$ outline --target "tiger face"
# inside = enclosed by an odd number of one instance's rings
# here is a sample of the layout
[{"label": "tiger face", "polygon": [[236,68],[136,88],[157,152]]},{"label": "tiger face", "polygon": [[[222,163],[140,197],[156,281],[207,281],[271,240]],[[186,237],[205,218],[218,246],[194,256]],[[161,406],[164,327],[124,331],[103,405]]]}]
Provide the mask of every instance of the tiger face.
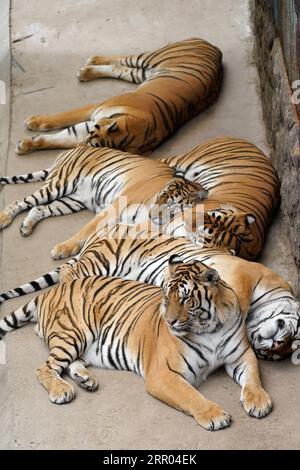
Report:
[{"label": "tiger face", "polygon": [[226,208],[227,209],[218,209],[211,211],[204,212],[204,222],[203,227],[195,227],[190,236],[196,244],[200,243],[207,247],[225,247],[231,250],[235,255],[251,259],[253,253],[257,254],[257,250],[253,249],[256,242],[256,237],[255,216],[249,213]]},{"label": "tiger face", "polygon": [[[119,113],[115,113],[112,117],[97,119],[97,116],[94,117],[96,123],[94,125],[85,141],[86,145],[94,147],[108,147],[129,152],[138,154],[142,153],[144,132],[147,125],[147,113],[140,112],[136,115],[131,115],[126,112],[121,114],[121,107]],[[157,144],[156,139],[152,142],[152,146],[154,149]],[[147,144],[149,148],[148,151],[151,151],[151,140]]]},{"label": "tiger face", "polygon": [[229,314],[235,314],[240,311],[238,301],[234,292],[221,280],[217,271],[209,268],[201,262],[197,261],[189,263],[184,263],[179,256],[173,255],[169,260],[168,267],[168,271],[169,278],[164,288],[163,316],[172,334],[179,337],[184,336],[190,333],[196,334],[213,333],[221,329]]},{"label": "tiger face", "polygon": [[166,216],[171,217],[183,210],[184,206],[196,205],[208,197],[208,192],[201,184],[187,180],[183,178],[175,178],[169,182],[158,194],[150,214],[151,218],[154,222],[163,222]]},{"label": "tiger face", "polygon": [[90,132],[85,142],[88,146],[97,147],[109,146],[108,143],[110,143],[112,139],[117,137],[120,132],[120,125],[117,124],[116,120],[103,118],[97,123],[94,126]]},{"label": "tiger face", "polygon": [[293,342],[300,338],[300,303],[292,299],[279,299],[270,301],[250,312],[247,320],[248,336],[258,357],[271,360],[278,360],[290,354],[293,350]]}]

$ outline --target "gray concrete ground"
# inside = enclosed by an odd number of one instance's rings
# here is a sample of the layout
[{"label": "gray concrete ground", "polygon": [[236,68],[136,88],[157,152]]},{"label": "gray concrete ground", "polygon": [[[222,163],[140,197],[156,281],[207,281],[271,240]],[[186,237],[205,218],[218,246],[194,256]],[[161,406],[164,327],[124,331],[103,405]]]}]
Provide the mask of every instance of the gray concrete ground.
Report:
[{"label": "gray concrete ground", "polygon": [[[2,158],[7,160],[7,174],[15,174],[48,167],[58,151],[43,151],[22,157],[15,156],[14,148],[19,138],[24,134],[23,121],[29,114],[58,111],[108,97],[129,89],[132,85],[112,80],[104,80],[83,84],[76,81],[76,71],[89,55],[102,54],[135,53],[155,48],[176,40],[193,36],[204,37],[220,47],[224,53],[225,79],[221,96],[217,104],[185,126],[171,139],[159,148],[156,153],[170,155],[188,150],[209,137],[225,134],[247,138],[268,152],[257,89],[257,74],[252,58],[252,41],[247,0],[155,0],[149,1],[117,0],[76,0],[32,0],[28,2],[14,0],[12,4],[11,29],[12,41],[28,35],[32,36],[12,44],[12,105],[11,128],[8,157],[2,149]],[[270,416],[260,421],[247,417],[239,403],[239,389],[222,371],[216,372],[200,389],[209,398],[220,403],[235,419],[230,429],[213,433],[205,432],[189,417],[159,402],[145,393],[142,380],[132,373],[94,370],[102,388],[92,395],[78,389],[77,397],[71,404],[61,407],[50,404],[47,395],[35,378],[35,370],[47,357],[47,347],[34,334],[32,326],[16,331],[6,339],[8,366],[0,366],[1,380],[1,414],[0,447],[12,449],[84,449],[88,448],[109,449],[217,449],[248,448],[257,449],[300,448],[300,375],[296,367],[288,360],[278,363],[261,362],[263,382],[274,399],[274,409]],[[7,289],[45,272],[54,265],[49,256],[52,246],[72,234],[91,218],[89,212],[42,222],[28,239],[22,239],[18,232],[21,216],[2,236],[2,288]],[[270,232],[263,261],[294,284],[296,277],[283,218],[279,215]],[[33,190],[34,185],[7,187],[4,191],[6,203]],[[0,309],[2,315],[17,306],[23,301],[17,300],[8,303]]]}]

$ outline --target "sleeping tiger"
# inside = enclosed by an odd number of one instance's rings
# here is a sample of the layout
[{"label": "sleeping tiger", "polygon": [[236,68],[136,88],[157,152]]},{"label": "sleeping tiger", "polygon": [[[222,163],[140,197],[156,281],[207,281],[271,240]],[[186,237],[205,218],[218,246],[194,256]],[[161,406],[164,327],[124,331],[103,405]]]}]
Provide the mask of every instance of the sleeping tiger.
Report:
[{"label": "sleeping tiger", "polygon": [[[267,229],[270,224],[275,211],[279,203],[280,195],[279,191],[280,185],[277,174],[270,160],[254,145],[242,139],[229,137],[223,137],[212,139],[197,147],[191,151],[180,156],[162,158],[161,161],[176,169],[177,175],[181,173],[189,180],[198,182],[209,191],[209,197],[204,203],[205,211],[212,211],[221,207],[230,208],[234,211],[241,211],[249,215],[252,235],[245,239],[241,245],[235,247],[237,255],[249,260],[254,260],[261,254]],[[197,220],[197,212],[202,212],[202,208],[195,206],[190,209],[193,215],[188,216],[190,221]],[[186,227],[188,231],[194,232],[196,228],[192,223],[190,227]],[[223,217],[219,210],[217,217]],[[174,224],[178,225],[175,217]],[[176,217],[181,218],[180,214]]]},{"label": "sleeping tiger", "polygon": [[193,38],[168,45],[154,52],[122,57],[110,57],[98,56],[90,58],[85,66],[80,69],[78,77],[83,81],[106,77],[118,78],[141,85],[134,91],[111,98],[105,101],[54,115],[41,115],[28,117],[25,122],[29,130],[44,131],[56,129],[65,129],[56,134],[40,135],[25,138],[19,142],[16,152],[22,154],[38,149],[61,148],[72,148],[79,144],[86,142],[95,147],[108,147],[140,154],[148,153],[170,136],[183,124],[211,104],[217,99],[222,80],[222,52],[217,48],[203,39]]},{"label": "sleeping tiger", "polygon": [[7,333],[29,322],[37,322],[36,332],[48,344],[50,351],[47,361],[37,370],[37,377],[48,392],[51,402],[58,404],[70,402],[75,394],[73,386],[60,377],[65,371],[80,387],[93,392],[97,387],[97,380],[86,368],[90,364],[98,367],[133,371],[144,378],[147,392],[171,406],[192,415],[199,425],[208,430],[216,430],[229,426],[232,418],[219,405],[207,399],[194,388],[207,378],[216,368],[224,365],[227,372],[242,388],[240,400],[245,410],[251,417],[262,418],[268,414],[272,407],[271,399],[262,387],[259,375],[258,363],[245,333],[245,325],[236,294],[219,276],[216,270],[208,268],[200,262],[184,263],[174,255],[169,261],[169,269],[162,289],[139,282],[106,277],[89,277],[61,284],[20,308],[0,321],[0,339]]},{"label": "sleeping tiger", "polygon": [[[74,279],[97,275],[105,275],[141,281],[163,287],[164,275],[169,256],[173,254],[180,255],[185,262],[200,261],[219,271],[222,278],[237,294],[242,312],[247,319],[247,326],[249,339],[258,356],[267,359],[279,359],[291,353],[292,343],[299,337],[300,325],[300,307],[293,294],[291,287],[277,274],[261,264],[250,262],[234,256],[230,252],[228,243],[231,238],[225,236],[227,229],[226,221],[219,219],[217,228],[213,218],[212,228],[214,232],[208,233],[210,229],[205,226],[204,247],[201,248],[185,237],[163,234],[151,238],[144,224],[140,227],[121,224],[97,232],[88,239],[79,255],[65,264],[34,280],[0,295],[0,304],[4,301],[49,287],[59,282],[59,278],[70,281]],[[219,233],[219,248],[210,248],[212,240],[218,240]],[[221,229],[224,222],[225,230]],[[231,221],[231,212],[228,216]]]},{"label": "sleeping tiger", "polygon": [[[200,201],[209,194],[199,183],[186,181],[183,177],[176,177],[176,171],[165,164],[143,157],[106,148],[102,149],[95,149],[84,146],[80,146],[59,156],[50,170],[44,170],[26,175],[0,178],[0,184],[23,183],[35,181],[45,181],[39,190],[21,200],[14,201],[0,213],[0,229],[6,228],[20,212],[30,209],[20,228],[22,236],[29,236],[38,222],[48,217],[65,215],[86,209],[100,213],[95,219],[100,223],[102,219],[104,227],[108,222],[110,217],[115,221],[123,218],[135,221],[142,220],[145,215],[145,209],[150,208],[154,204],[162,189],[166,190],[169,198],[168,211],[172,215],[172,206],[181,207],[186,204],[192,204]],[[81,243],[72,249],[73,255],[79,251]],[[109,207],[107,211],[100,210]],[[119,198],[122,197],[121,204]]]},{"label": "sleeping tiger", "polygon": [[[37,222],[51,216],[59,216],[87,208],[100,213],[76,234],[68,240],[55,246],[52,252],[53,259],[61,259],[78,253],[86,240],[100,227],[107,225],[108,219],[107,213],[116,212],[119,208],[118,196],[127,196],[126,210],[132,204],[131,219],[136,222],[142,210],[142,201],[150,201],[156,192],[157,197],[156,202],[165,201],[161,190],[175,177],[181,176],[191,181],[198,182],[201,186],[202,198],[206,197],[203,188],[210,193],[203,204],[191,209],[191,225],[186,227],[188,232],[196,232],[197,228],[194,223],[203,213],[224,207],[230,207],[233,212],[233,221],[242,213],[247,214],[251,233],[240,244],[235,246],[236,254],[250,260],[255,259],[262,250],[266,231],[279,201],[279,182],[275,171],[269,159],[254,145],[244,140],[230,137],[209,140],[182,156],[165,158],[159,161],[106,148],[100,149],[93,149],[82,146],[61,154],[56,161],[52,169],[20,176],[0,178],[0,184],[17,183],[46,180],[38,191],[23,200],[13,203],[0,213],[0,228],[4,228],[11,223],[17,213],[32,208],[21,227],[22,236],[29,235]],[[108,212],[99,210],[105,206]],[[181,215],[174,214],[174,220]]]}]

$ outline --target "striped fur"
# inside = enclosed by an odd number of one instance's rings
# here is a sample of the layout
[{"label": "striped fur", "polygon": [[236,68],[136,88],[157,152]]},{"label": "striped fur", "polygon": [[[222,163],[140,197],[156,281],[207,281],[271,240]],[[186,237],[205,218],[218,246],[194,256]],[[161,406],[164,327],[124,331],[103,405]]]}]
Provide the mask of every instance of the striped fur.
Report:
[{"label": "striped fur", "polygon": [[113,148],[140,154],[148,153],[176,131],[179,127],[215,101],[218,95],[222,76],[222,69],[221,65],[222,55],[219,49],[202,39],[193,38],[171,44],[153,52],[123,57],[110,57],[98,56],[90,58],[87,63],[79,72],[78,79],[85,81],[105,77],[113,77],[141,85],[134,91],[111,98],[100,104],[98,103],[55,115],[30,116],[25,122],[30,130],[41,131],[67,128],[56,134],[40,135],[26,138],[20,141],[16,151],[21,154],[43,148],[71,148],[86,141],[92,146]]},{"label": "striped fur", "polygon": [[164,275],[169,257],[173,254],[177,254],[186,262],[198,260],[213,268],[218,270],[223,280],[236,292],[244,315],[247,319],[247,326],[250,342],[259,356],[268,359],[278,359],[285,356],[291,352],[292,344],[299,334],[299,325],[300,311],[299,304],[295,299],[291,287],[278,275],[261,264],[250,262],[234,256],[225,249],[206,248],[197,246],[185,237],[171,237],[164,234],[150,239],[147,230],[120,224],[110,229],[93,235],[85,244],[79,256],[41,277],[24,285],[1,294],[0,298],[1,302],[39,290],[59,282],[59,278],[66,280],[72,280],[97,275],[105,275],[141,281],[163,287]]},{"label": "striped fur", "polygon": [[[251,260],[256,259],[262,251],[266,233],[279,202],[279,190],[280,186],[277,174],[270,160],[255,145],[242,139],[229,137],[222,137],[216,139],[212,139],[181,156],[163,158],[162,161],[183,174],[186,179],[199,182],[209,193],[209,198],[204,202],[204,211],[212,211],[222,207],[235,209],[255,217],[255,222],[251,227],[252,234],[249,240],[244,241],[238,251],[239,256]],[[196,219],[197,210],[203,211],[195,207],[190,210],[194,215],[190,220]],[[196,228],[192,226],[188,231],[193,232]]]},{"label": "striped fur", "polygon": [[37,331],[40,337],[44,338],[50,349],[48,360],[37,372],[38,379],[47,390],[51,401],[58,404],[69,402],[74,398],[74,388],[60,377],[65,370],[70,377],[82,387],[93,392],[97,386],[96,378],[85,368],[90,364],[101,367],[133,371],[144,378],[146,389],[152,395],[166,403],[193,416],[200,425],[209,430],[216,430],[229,426],[231,418],[220,406],[206,399],[194,388],[219,366],[224,365],[229,375],[241,385],[241,402],[249,415],[261,418],[270,412],[272,405],[270,398],[261,386],[257,361],[246,336],[244,323],[235,293],[219,276],[217,271],[197,262],[186,264],[176,257],[171,257],[163,291],[159,288],[134,281],[128,281],[107,277],[88,277],[59,285],[6,317],[0,321],[0,334],[2,338],[7,333],[31,321],[37,322]]},{"label": "striped fur", "polygon": [[[210,140],[182,156],[165,158],[160,161],[156,161],[143,157],[108,149],[92,149],[82,146],[61,154],[56,161],[41,189],[23,200],[13,203],[0,213],[0,229],[9,225],[17,213],[34,207],[21,226],[22,235],[29,235],[37,222],[47,217],[66,214],[87,208],[98,213],[103,206],[118,212],[119,204],[116,197],[125,196],[127,200],[126,206],[136,205],[131,215],[133,223],[137,221],[139,213],[143,212],[139,204],[150,205],[164,198],[161,190],[179,175],[190,181],[198,183],[209,193],[205,203],[190,209],[191,214],[188,218],[192,223],[184,229],[187,234],[195,234],[198,229],[194,222],[205,211],[211,211],[231,207],[233,218],[238,220],[242,213],[255,219],[250,228],[244,226],[245,232],[243,237],[238,226],[239,242],[233,247],[240,256],[253,260],[261,253],[267,229],[279,201],[279,181],[270,160],[255,146],[245,140],[229,137]],[[107,224],[107,214],[101,213],[68,240],[55,246],[51,254],[57,259],[77,254],[84,243],[100,226]],[[7,180],[6,176],[0,180],[4,184]],[[181,216],[175,216],[174,223],[180,225],[176,219]],[[42,173],[37,172],[39,178]],[[25,179],[23,174],[21,182]]]},{"label": "striped fur", "polygon": [[[51,169],[37,172],[26,175],[0,178],[0,184],[23,183],[44,179],[44,183],[39,190],[21,200],[14,201],[0,213],[0,228],[4,229],[11,223],[17,214],[30,209],[29,213],[22,223],[20,230],[23,237],[31,234],[36,224],[45,218],[64,215],[88,209],[99,214],[96,219],[96,226],[107,225],[111,216],[113,222],[124,219],[131,222],[142,220],[155,201],[163,188],[168,195],[168,204],[167,211],[171,217],[174,209],[180,209],[183,205],[201,201],[202,198],[207,196],[207,192],[199,183],[186,181],[183,177],[176,177],[176,171],[165,164],[143,157],[109,149],[93,149],[85,146],[81,146],[60,155]],[[81,243],[71,250],[74,254],[80,249]],[[143,180],[147,174],[147,182]]]}]

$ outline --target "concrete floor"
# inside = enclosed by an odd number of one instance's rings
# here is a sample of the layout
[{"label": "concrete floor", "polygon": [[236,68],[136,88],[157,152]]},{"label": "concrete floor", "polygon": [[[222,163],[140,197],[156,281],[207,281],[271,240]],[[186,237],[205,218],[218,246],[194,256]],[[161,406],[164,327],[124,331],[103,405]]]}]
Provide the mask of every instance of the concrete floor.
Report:
[{"label": "concrete floor", "polygon": [[[257,73],[252,58],[252,41],[247,0],[163,0],[141,1],[125,0],[54,0],[50,3],[45,0],[13,0],[11,16],[11,40],[33,35],[27,39],[13,43],[11,128],[6,173],[15,174],[48,167],[58,151],[43,151],[22,157],[15,156],[14,148],[19,138],[24,134],[23,121],[30,114],[58,111],[108,97],[129,89],[131,85],[111,79],[82,84],[76,80],[76,71],[89,55],[102,54],[135,53],[153,49],[175,40],[198,35],[218,45],[224,53],[225,79],[221,97],[216,105],[183,127],[179,132],[156,151],[157,155],[183,152],[210,137],[225,134],[247,138],[268,152],[258,93]],[[201,391],[209,398],[218,402],[233,416],[234,422],[229,429],[213,433],[205,431],[191,418],[159,402],[145,393],[142,380],[132,373],[94,370],[102,387],[93,395],[78,389],[77,397],[71,404],[61,407],[50,404],[46,392],[35,379],[35,370],[47,358],[47,347],[34,334],[32,326],[16,332],[7,338],[7,366],[0,366],[1,392],[1,406],[0,448],[11,449],[192,449],[261,449],[300,448],[300,374],[290,360],[277,363],[261,362],[263,383],[274,399],[274,409],[270,416],[260,421],[247,417],[239,403],[239,388],[220,370],[201,387]],[[92,216],[88,212],[41,223],[29,239],[22,239],[18,232],[21,216],[2,236],[2,289],[13,287],[49,270],[54,265],[48,254],[53,245],[74,233]],[[283,218],[280,214],[270,232],[263,261],[295,285],[296,275],[285,230]],[[8,187],[3,191],[6,203],[34,190],[34,185]],[[1,308],[1,315],[21,304],[22,300],[10,301]]]}]

